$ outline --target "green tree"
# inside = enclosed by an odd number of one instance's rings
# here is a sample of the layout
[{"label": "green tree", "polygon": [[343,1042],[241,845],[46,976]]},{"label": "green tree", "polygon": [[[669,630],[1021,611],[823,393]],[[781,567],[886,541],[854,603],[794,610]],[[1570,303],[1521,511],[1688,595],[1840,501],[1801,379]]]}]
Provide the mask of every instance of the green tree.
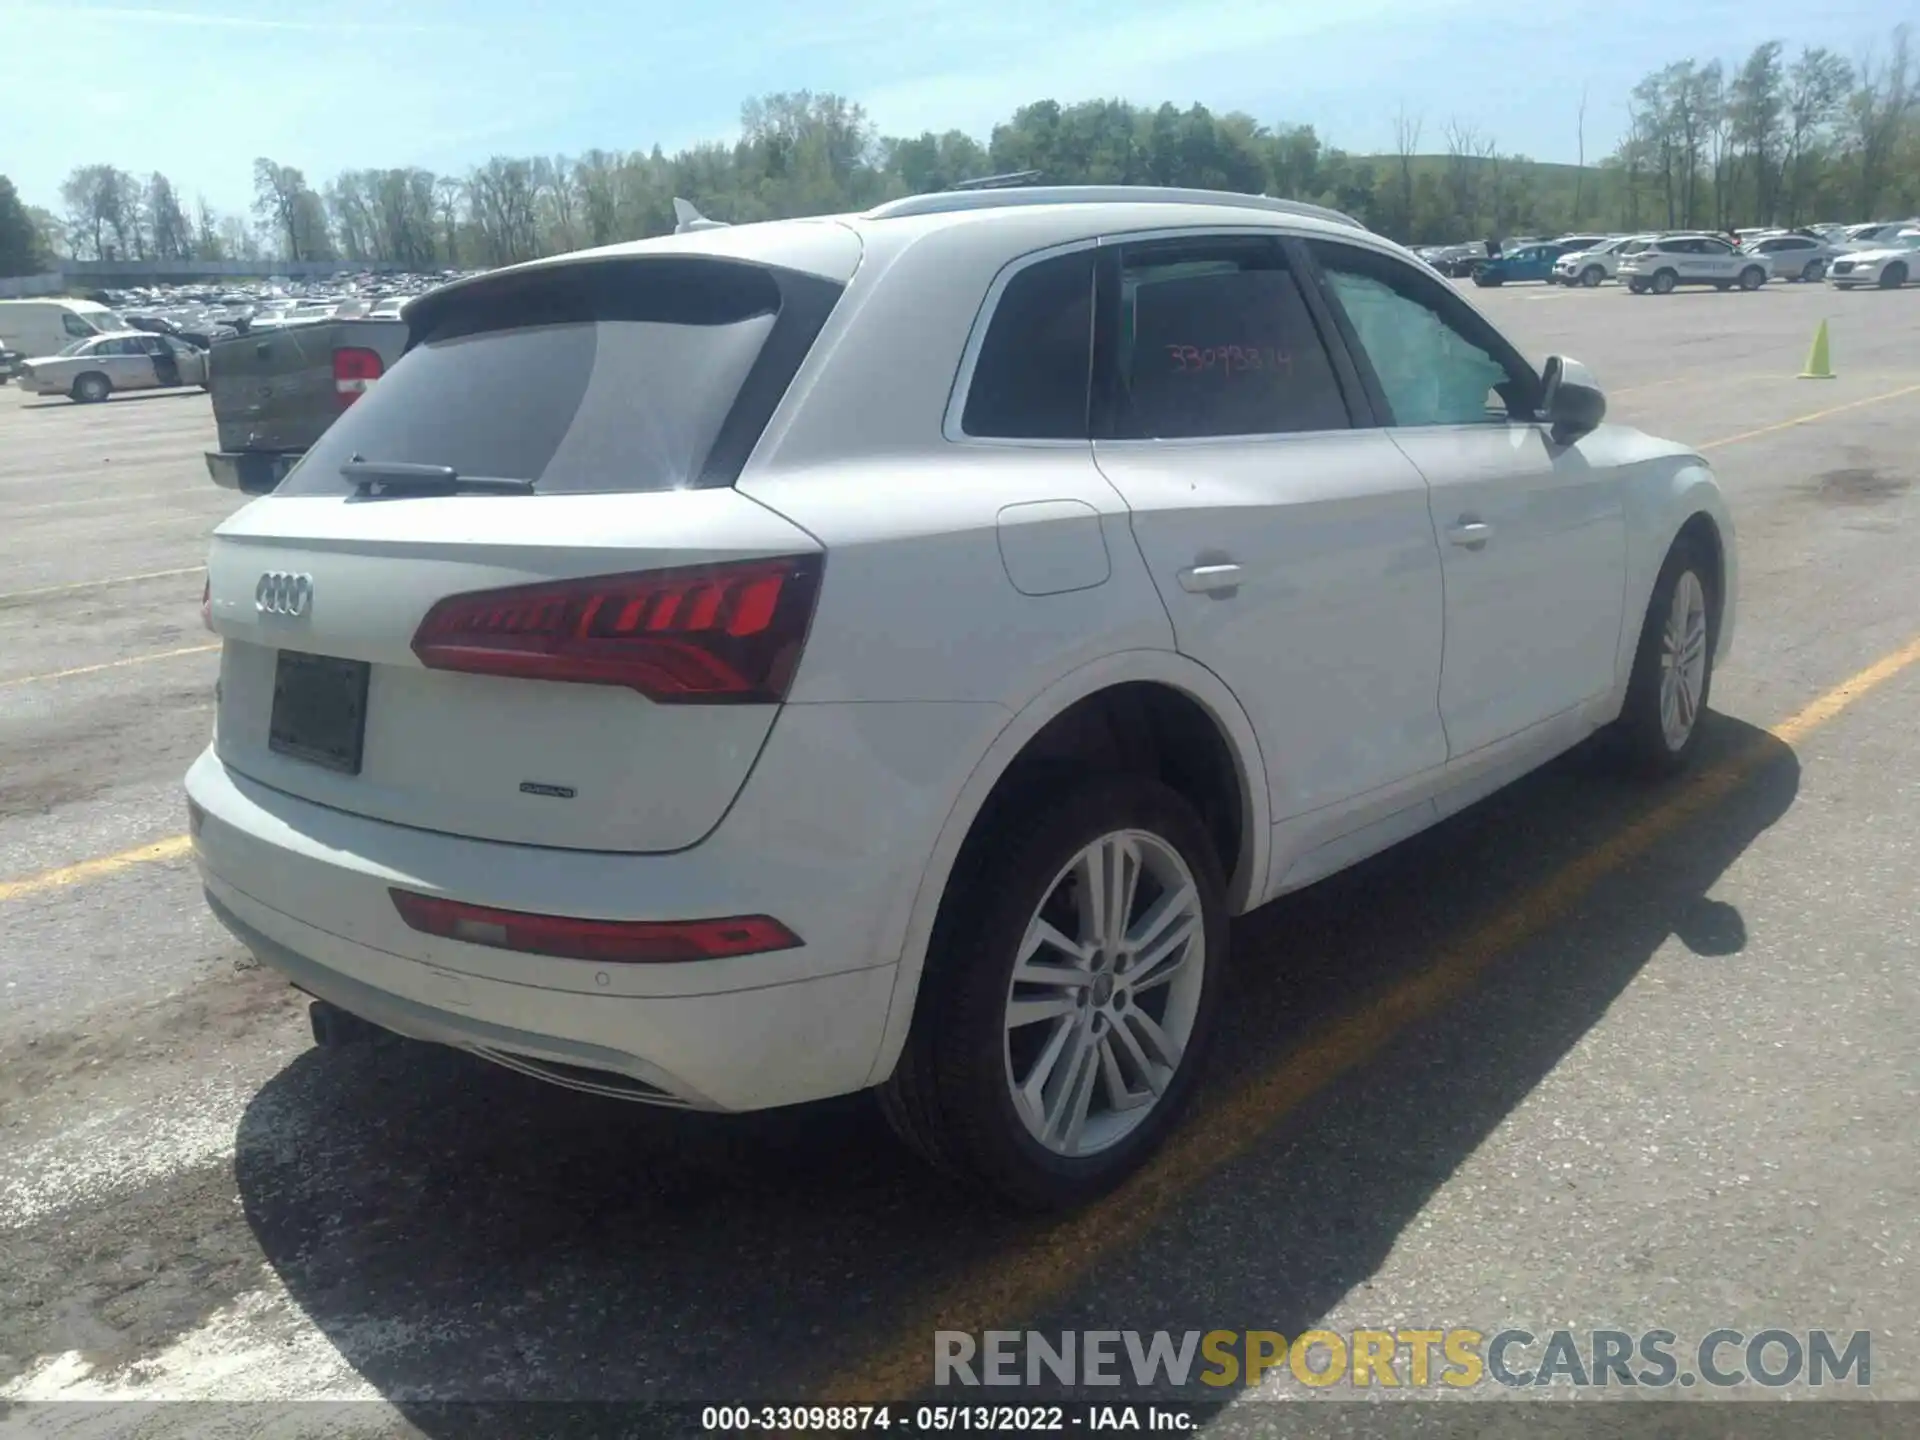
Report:
[{"label": "green tree", "polygon": [[1842,113],[1853,81],[1852,68],[1847,61],[1823,48],[1807,47],[1788,71],[1783,156],[1787,217],[1790,224],[1806,219],[1821,191],[1822,172],[1832,142],[1831,130]]},{"label": "green tree", "polygon": [[35,274],[46,268],[47,257],[43,252],[39,229],[9,177],[0,174],[0,277]]},{"label": "green tree", "polygon": [[1920,99],[1920,87],[1916,87],[1908,24],[1898,25],[1885,59],[1869,56],[1858,69],[1857,84],[1846,108],[1846,136],[1853,156],[1855,212],[1863,219],[1872,219],[1890,183],[1892,163],[1911,127]]},{"label": "green tree", "polygon": [[254,161],[254,214],[279,241],[285,259],[296,262],[330,258],[333,253],[325,206],[320,196],[310,188],[302,170],[262,157]]}]

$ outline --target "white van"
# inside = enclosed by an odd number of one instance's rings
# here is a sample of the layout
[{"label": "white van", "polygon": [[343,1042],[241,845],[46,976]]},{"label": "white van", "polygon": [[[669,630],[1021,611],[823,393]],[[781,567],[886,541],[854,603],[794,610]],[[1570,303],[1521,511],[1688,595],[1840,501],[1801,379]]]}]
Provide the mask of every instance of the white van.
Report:
[{"label": "white van", "polygon": [[30,358],[53,356],[74,341],[129,329],[123,318],[104,305],[81,299],[51,298],[24,300],[0,300],[0,348],[15,350]]}]

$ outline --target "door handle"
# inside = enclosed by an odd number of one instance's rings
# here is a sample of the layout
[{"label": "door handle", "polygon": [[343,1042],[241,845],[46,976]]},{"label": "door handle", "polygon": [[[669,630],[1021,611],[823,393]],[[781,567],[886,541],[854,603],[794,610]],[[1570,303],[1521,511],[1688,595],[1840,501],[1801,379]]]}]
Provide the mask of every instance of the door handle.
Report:
[{"label": "door handle", "polygon": [[1448,539],[1456,546],[1475,551],[1485,548],[1493,533],[1491,525],[1478,521],[1463,521],[1449,530]]},{"label": "door handle", "polygon": [[1216,563],[1185,568],[1177,574],[1184,591],[1197,594],[1212,594],[1234,589],[1244,581],[1242,567],[1234,563]]}]

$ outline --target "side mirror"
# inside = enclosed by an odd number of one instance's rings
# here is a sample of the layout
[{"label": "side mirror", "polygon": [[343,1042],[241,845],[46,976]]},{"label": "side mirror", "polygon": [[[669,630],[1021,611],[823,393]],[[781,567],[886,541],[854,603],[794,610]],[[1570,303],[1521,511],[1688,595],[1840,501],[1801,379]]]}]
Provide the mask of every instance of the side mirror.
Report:
[{"label": "side mirror", "polygon": [[1589,371],[1577,361],[1557,355],[1547,359],[1542,372],[1543,386],[1541,413],[1551,427],[1551,438],[1556,445],[1568,446],[1595,430],[1607,414],[1605,396]]}]

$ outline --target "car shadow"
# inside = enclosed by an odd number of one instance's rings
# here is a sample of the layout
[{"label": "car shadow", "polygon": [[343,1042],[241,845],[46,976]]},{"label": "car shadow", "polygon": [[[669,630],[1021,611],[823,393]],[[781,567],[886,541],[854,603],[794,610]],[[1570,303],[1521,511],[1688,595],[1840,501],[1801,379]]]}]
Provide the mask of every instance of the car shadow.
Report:
[{"label": "car shadow", "polygon": [[[478,1413],[445,1401],[791,1401],[835,1374],[867,1375],[888,1345],[930,1350],[933,1327],[1036,1322],[1177,1330],[1254,1323],[1295,1334],[1374,1272],[1438,1187],[1603,1014],[1660,946],[1675,937],[1706,964],[1736,964],[1747,935],[1739,912],[1706,896],[1719,877],[1794,802],[1800,770],[1790,748],[1753,727],[1722,716],[1701,737],[1705,767],[1741,764],[1741,776],[1580,897],[1576,912],[1519,935],[1457,999],[1404,1028],[1306,1104],[1250,1118],[1255,1140],[1167,1209],[1120,1263],[1062,1268],[1064,1294],[1026,1295],[1018,1272],[979,1292],[977,1276],[1008,1270],[1007,1258],[1101,1245],[1084,1220],[1010,1217],[956,1194],[897,1147],[865,1097],[751,1116],[713,1117],[658,1111],[558,1091],[455,1052],[407,1042],[301,1055],[256,1093],[237,1136],[236,1176],[247,1222],[286,1291],[358,1374],[429,1434],[473,1433]],[[1622,784],[1583,749],[1378,859],[1269,906],[1237,923],[1235,991],[1197,1123],[1369,994],[1391,991],[1575,861],[1618,839],[1677,791]],[[960,1292],[1017,1313],[942,1310]]]},{"label": "car shadow", "polygon": [[[111,405],[160,400],[198,397],[207,398],[206,393],[197,386],[120,392],[109,395],[103,404]],[[50,408],[87,408],[84,403],[76,401],[66,394],[22,402],[18,408],[25,410],[36,410]]]}]

